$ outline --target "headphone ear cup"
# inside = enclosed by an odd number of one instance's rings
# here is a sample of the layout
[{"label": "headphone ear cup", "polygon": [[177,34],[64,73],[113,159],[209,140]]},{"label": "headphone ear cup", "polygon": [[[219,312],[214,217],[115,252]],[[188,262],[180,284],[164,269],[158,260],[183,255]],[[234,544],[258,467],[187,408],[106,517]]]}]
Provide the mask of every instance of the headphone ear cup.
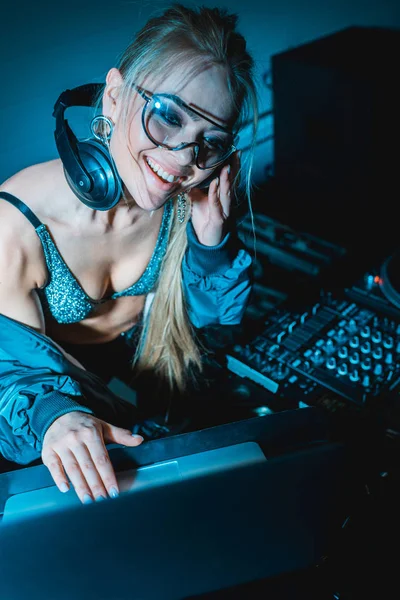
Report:
[{"label": "headphone ear cup", "polygon": [[76,149],[81,165],[91,179],[92,183],[89,192],[83,192],[71,179],[66,171],[67,180],[74,192],[82,202],[92,209],[107,211],[114,207],[120,199],[122,194],[122,188],[121,181],[107,148],[99,142],[91,138],[90,140],[78,141],[76,145]]}]

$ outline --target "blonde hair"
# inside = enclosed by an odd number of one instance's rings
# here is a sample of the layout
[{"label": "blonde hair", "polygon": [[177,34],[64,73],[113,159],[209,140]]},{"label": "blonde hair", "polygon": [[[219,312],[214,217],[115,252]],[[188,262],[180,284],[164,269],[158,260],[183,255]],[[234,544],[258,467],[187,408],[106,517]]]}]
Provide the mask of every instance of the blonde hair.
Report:
[{"label": "blonde hair", "polygon": [[[165,74],[183,66],[191,68],[190,73],[194,75],[204,68],[205,60],[211,65],[222,65],[226,69],[229,89],[237,116],[235,127],[239,127],[252,116],[254,142],[258,118],[256,87],[253,78],[253,60],[247,51],[244,37],[236,31],[237,17],[223,9],[202,7],[196,10],[190,9],[175,3],[161,15],[151,18],[138,34],[122,55],[117,66],[123,78],[123,85],[120,91],[123,104],[126,108],[125,119],[129,118],[132,102],[132,91],[137,84],[142,85],[150,75],[153,82],[160,82]],[[137,372],[150,371],[169,382],[170,386],[183,390],[195,372],[200,372],[202,367],[200,347],[187,313],[181,277],[181,266],[187,246],[186,225],[178,222],[175,209],[169,236],[168,248],[164,258],[159,279],[150,311],[144,320],[141,336],[133,363]],[[237,178],[241,188],[249,198],[252,161],[252,152],[249,152],[242,167],[242,176]],[[186,221],[191,210],[187,210]]]}]

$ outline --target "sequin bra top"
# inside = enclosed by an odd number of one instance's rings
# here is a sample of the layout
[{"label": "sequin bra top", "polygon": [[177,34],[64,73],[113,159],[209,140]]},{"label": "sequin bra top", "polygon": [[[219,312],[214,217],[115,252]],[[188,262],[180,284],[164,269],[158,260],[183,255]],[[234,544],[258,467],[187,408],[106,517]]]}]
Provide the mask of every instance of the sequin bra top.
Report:
[{"label": "sequin bra top", "polygon": [[45,286],[37,290],[39,294],[45,314],[49,314],[59,323],[75,323],[87,318],[97,305],[125,296],[135,296],[144,295],[150,292],[158,279],[161,263],[166,251],[173,207],[172,200],[166,203],[157,242],[151,258],[143,274],[136,283],[124,290],[98,300],[94,300],[88,296],[72,273],[59,252],[45,224],[40,221],[27,205],[13,195],[0,191],[0,197],[6,200],[12,204],[25,215],[35,228],[42,245],[48,271],[48,279]]}]

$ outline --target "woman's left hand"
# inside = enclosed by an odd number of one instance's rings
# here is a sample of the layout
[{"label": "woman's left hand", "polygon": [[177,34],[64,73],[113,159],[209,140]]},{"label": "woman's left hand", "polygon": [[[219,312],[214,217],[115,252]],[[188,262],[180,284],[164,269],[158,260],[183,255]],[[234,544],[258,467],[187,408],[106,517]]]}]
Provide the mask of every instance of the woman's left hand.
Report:
[{"label": "woman's left hand", "polygon": [[237,151],[233,156],[230,165],[225,165],[221,171],[219,176],[212,181],[207,191],[197,188],[192,189],[189,195],[191,203],[191,216],[192,224],[199,242],[204,245],[209,246],[214,246],[219,244],[223,239],[226,234],[226,223],[230,214],[232,194],[232,184],[235,180],[240,166],[240,160]]}]

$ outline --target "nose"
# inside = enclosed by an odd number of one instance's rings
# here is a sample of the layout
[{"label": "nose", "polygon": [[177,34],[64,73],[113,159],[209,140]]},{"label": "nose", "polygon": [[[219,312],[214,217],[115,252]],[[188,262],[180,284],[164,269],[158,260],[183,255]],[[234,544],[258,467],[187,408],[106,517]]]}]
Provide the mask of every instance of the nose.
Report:
[{"label": "nose", "polygon": [[175,160],[180,166],[191,165],[196,165],[196,159],[197,149],[196,145],[188,145],[188,146],[172,151],[174,155]]}]

